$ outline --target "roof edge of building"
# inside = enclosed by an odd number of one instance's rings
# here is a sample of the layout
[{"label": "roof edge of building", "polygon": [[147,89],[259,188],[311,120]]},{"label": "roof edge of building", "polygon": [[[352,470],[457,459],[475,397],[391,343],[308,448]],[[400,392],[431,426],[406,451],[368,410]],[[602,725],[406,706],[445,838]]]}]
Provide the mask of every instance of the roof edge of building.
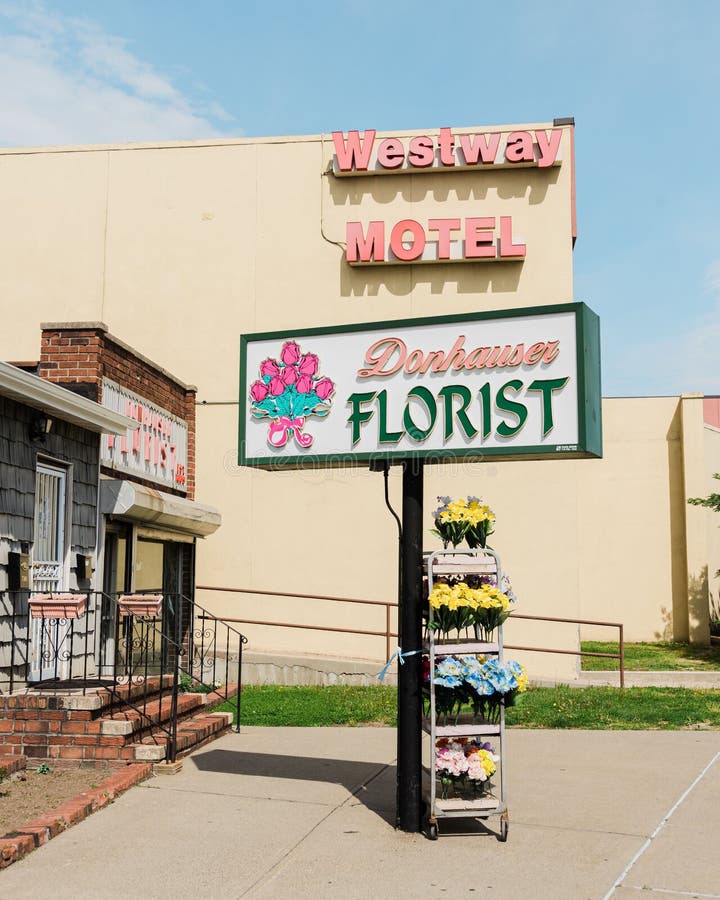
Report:
[{"label": "roof edge of building", "polygon": [[[306,135],[280,135],[200,139],[196,140],[162,141],[115,143],[13,147],[0,147],[0,156],[52,153],[127,151],[166,149],[193,149],[217,147],[247,146],[263,144],[305,143],[322,142],[331,139],[332,131]],[[452,126],[452,130],[457,133],[498,132],[502,133],[520,130],[551,129],[557,127],[573,127],[568,118],[541,122],[466,125]],[[378,136],[401,137],[421,136],[429,131],[437,131],[441,126],[436,125],[418,129],[377,129]],[[366,131],[365,127],[350,130]],[[348,132],[338,127],[335,131]]]},{"label": "roof edge of building", "polygon": [[100,321],[82,321],[78,322],[43,322],[40,326],[43,331],[101,331],[105,336],[105,340],[111,342],[143,363],[170,380],[186,392],[197,393],[197,386],[186,383],[121,339],[111,333],[107,325]]},{"label": "roof edge of building", "polygon": [[17,368],[11,364],[0,361],[0,395],[84,428],[90,431],[120,435],[138,427],[138,423],[125,416],[103,407],[93,401],[79,395],[65,387],[51,382]]}]

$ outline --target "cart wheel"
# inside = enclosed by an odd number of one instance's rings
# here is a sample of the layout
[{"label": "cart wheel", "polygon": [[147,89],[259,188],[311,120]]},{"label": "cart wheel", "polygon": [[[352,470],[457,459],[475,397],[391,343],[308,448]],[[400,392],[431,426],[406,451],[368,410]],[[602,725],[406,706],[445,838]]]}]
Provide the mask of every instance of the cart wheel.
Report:
[{"label": "cart wheel", "polygon": [[439,835],[437,823],[428,823],[428,838],[433,841],[437,840]]},{"label": "cart wheel", "polygon": [[500,821],[500,834],[496,837],[501,842],[506,842],[508,834],[509,828],[509,818],[506,810],[501,816]]}]

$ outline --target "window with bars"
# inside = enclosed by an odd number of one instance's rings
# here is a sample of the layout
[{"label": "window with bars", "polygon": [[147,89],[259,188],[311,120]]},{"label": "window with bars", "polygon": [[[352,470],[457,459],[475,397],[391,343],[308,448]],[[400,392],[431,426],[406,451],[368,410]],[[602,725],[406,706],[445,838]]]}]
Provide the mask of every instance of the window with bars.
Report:
[{"label": "window with bars", "polygon": [[32,569],[32,590],[37,591],[55,591],[64,589],[65,529],[66,513],[67,473],[65,469],[38,462],[36,476],[33,558]]}]

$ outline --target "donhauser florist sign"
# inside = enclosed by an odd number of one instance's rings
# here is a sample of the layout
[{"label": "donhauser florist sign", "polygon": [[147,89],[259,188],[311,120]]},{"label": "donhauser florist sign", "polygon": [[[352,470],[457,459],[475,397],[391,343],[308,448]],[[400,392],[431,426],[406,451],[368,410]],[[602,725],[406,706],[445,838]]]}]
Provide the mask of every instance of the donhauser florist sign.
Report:
[{"label": "donhauser florist sign", "polygon": [[602,453],[601,436],[599,318],[583,303],[547,307],[249,335],[241,337],[239,464],[260,467],[299,467],[366,464],[373,459],[420,457],[437,462],[459,457],[482,458],[599,457]]}]

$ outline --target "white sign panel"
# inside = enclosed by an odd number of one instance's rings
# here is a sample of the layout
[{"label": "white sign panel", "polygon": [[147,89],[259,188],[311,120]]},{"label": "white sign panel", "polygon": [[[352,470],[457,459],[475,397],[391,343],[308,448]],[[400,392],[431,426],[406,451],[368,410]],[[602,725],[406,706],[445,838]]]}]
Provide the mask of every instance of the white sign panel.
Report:
[{"label": "white sign panel", "polygon": [[244,336],[241,343],[240,464],[260,466],[361,464],[371,459],[421,457],[440,461],[454,457],[600,455],[600,413],[598,319],[583,303],[434,319]]},{"label": "white sign panel", "polygon": [[140,423],[140,428],[119,437],[112,435],[103,435],[101,443],[101,465],[179,491],[187,492],[188,427],[186,422],[108,379],[103,379],[102,406],[132,418]]}]

